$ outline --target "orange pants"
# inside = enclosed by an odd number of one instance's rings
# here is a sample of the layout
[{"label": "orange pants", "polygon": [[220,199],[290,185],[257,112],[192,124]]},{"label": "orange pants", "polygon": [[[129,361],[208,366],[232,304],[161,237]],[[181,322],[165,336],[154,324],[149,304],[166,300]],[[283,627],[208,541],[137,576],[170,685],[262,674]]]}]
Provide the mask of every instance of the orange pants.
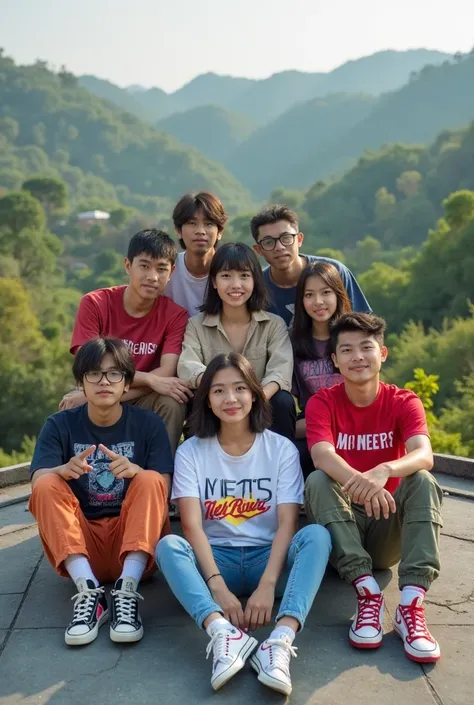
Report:
[{"label": "orange pants", "polygon": [[93,572],[100,582],[114,582],[120,575],[125,554],[131,551],[145,551],[149,557],[144,577],[151,575],[156,569],[154,554],[156,545],[161,537],[169,533],[167,486],[162,476],[157,472],[149,470],[138,473],[132,480],[127,491],[119,516],[89,520],[83,514],[78,500],[65,480],[55,474],[47,474],[38,478],[32,491],[29,508],[38,523],[39,533],[46,556],[51,564],[61,576],[69,576],[63,564],[66,557],[75,554],[82,554],[88,558]]}]

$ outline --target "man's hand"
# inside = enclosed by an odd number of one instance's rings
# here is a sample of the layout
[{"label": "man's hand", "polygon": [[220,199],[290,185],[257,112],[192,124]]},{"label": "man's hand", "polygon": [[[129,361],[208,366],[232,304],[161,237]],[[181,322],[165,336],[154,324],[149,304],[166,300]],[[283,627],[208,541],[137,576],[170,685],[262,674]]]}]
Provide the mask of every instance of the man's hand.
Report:
[{"label": "man's hand", "polygon": [[81,390],[72,390],[63,397],[59,405],[60,410],[72,409],[84,404],[88,401],[87,400],[84,394]]},{"label": "man's hand", "polygon": [[138,465],[131,463],[129,459],[112,451],[102,444],[100,444],[99,449],[109,457],[112,461],[109,465],[109,470],[119,479],[131,479],[141,471],[141,469]]},{"label": "man's hand", "polygon": [[218,576],[212,580],[209,586],[213,597],[216,602],[223,610],[225,619],[231,622],[236,628],[244,628],[244,617],[241,603],[238,599],[227,587],[223,579],[219,576]]},{"label": "man's hand", "polygon": [[354,473],[350,479],[345,484],[342,489],[351,497],[352,501],[358,504],[364,504],[372,499],[373,496],[381,489],[383,489],[390,476],[390,467],[386,464],[381,464],[370,470],[364,473],[360,472]]},{"label": "man's hand", "polygon": [[364,503],[365,510],[368,517],[373,517],[377,520],[379,520],[382,514],[388,520],[390,512],[395,513],[396,511],[396,504],[392,495],[386,489],[381,489],[369,500]]},{"label": "man's hand", "polygon": [[157,393],[172,397],[172,398],[181,403],[187,403],[193,396],[193,394],[186,383],[176,377],[161,377],[152,373],[150,373],[148,377],[148,383],[151,389]]},{"label": "man's hand", "polygon": [[94,444],[77,455],[72,457],[69,461],[58,470],[58,474],[65,480],[76,480],[83,474],[90,472],[93,468],[86,462],[86,458],[95,451],[96,447]]},{"label": "man's hand", "polygon": [[271,621],[271,614],[275,598],[275,589],[270,585],[259,585],[247,601],[244,617],[244,624],[246,629],[252,631],[267,624]]}]

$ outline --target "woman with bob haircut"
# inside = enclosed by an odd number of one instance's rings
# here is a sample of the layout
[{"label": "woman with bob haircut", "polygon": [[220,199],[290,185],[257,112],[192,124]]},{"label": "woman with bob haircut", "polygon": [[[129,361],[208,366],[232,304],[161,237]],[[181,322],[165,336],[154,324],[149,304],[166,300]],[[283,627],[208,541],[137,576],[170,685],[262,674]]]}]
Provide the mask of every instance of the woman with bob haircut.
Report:
[{"label": "woman with bob haircut", "polygon": [[204,304],[201,308],[202,312],[188,321],[178,365],[178,376],[193,389],[198,388],[207,366],[217,354],[234,352],[243,354],[253,366],[256,375],[262,386],[265,397],[271,404],[273,419],[272,430],[291,439],[294,438],[296,415],[294,400],[290,392],[293,369],[293,353],[286,325],[282,318],[265,310],[269,304],[263,276],[257,257],[251,248],[241,243],[229,243],[218,249],[212,261]]},{"label": "woman with bob haircut", "polygon": [[342,383],[343,379],[335,367],[331,355],[330,327],[341,315],[352,311],[351,303],[341,278],[335,266],[326,262],[319,261],[310,264],[303,270],[297,284],[293,324],[290,335],[294,353],[293,394],[297,399],[300,410],[296,424],[296,444],[300,452],[303,473],[305,478],[315,469],[306,442],[305,407],[310,397],[320,389]]},{"label": "woman with bob haircut", "polygon": [[[250,363],[242,355],[233,352],[219,355],[210,362],[201,379],[190,421],[194,435],[179,447],[176,455],[172,499],[178,501],[185,538],[175,535],[164,537],[157,545],[156,561],[177,598],[199,627],[205,629],[210,638],[206,655],[213,653],[211,684],[216,691],[245,666],[245,661],[257,647],[258,641],[247,633],[270,623],[275,597],[283,596],[274,629],[250,659],[261,683],[288,696],[291,692],[290,657],[296,655],[293,643],[296,632],[302,629],[324,574],[331,550],[329,532],[318,524],[311,524],[297,532],[298,513],[303,497],[303,481],[297,448],[288,439],[269,430],[271,411],[263,390]],[[249,595],[244,611],[238,596]]]}]

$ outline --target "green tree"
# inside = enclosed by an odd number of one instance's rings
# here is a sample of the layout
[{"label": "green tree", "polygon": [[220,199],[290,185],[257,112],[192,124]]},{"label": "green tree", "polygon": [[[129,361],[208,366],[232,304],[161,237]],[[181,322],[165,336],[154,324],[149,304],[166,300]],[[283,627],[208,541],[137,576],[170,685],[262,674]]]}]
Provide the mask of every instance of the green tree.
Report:
[{"label": "green tree", "polygon": [[20,132],[20,128],[19,124],[16,120],[9,116],[5,116],[0,118],[0,135],[4,135],[6,137],[7,141],[13,143],[18,137]]},{"label": "green tree", "polygon": [[64,181],[50,177],[44,176],[37,176],[26,180],[23,184],[22,189],[28,192],[41,203],[46,212],[50,214],[56,211],[65,209],[67,205],[67,186]]},{"label": "green tree", "polygon": [[442,204],[445,210],[445,219],[449,226],[454,229],[460,229],[466,226],[470,221],[474,220],[474,191],[462,190],[454,193],[444,200]]},{"label": "green tree", "polygon": [[419,190],[421,186],[423,178],[421,174],[415,170],[406,170],[396,179],[396,184],[398,191],[402,193],[405,197],[409,198],[415,195]]},{"label": "green tree", "polygon": [[8,228],[14,233],[19,233],[22,229],[28,228],[32,230],[41,231],[45,228],[46,223],[45,212],[38,200],[29,193],[25,191],[11,192],[0,198],[0,229],[4,228]]}]

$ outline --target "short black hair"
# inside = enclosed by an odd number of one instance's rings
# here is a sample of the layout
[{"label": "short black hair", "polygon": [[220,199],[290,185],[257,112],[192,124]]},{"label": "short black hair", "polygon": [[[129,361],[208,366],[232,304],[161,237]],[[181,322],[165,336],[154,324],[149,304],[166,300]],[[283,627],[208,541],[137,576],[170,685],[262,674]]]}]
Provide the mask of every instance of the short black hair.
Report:
[{"label": "short black hair", "polygon": [[262,271],[257,256],[250,247],[242,243],[227,243],[217,250],[211,262],[205,298],[200,310],[208,314],[218,314],[222,309],[222,301],[213,283],[219,271],[228,271],[232,270],[243,271],[250,271],[254,281],[254,288],[252,294],[246,304],[249,311],[266,310],[269,305],[269,300]]},{"label": "short black hair", "polygon": [[177,257],[177,249],[174,240],[165,232],[155,228],[138,231],[131,239],[128,247],[127,256],[128,260],[132,262],[134,258],[143,253],[148,255],[154,259],[164,259],[170,261],[171,265],[174,265]]},{"label": "short black hair", "polygon": [[78,351],[73,362],[72,371],[75,379],[77,383],[82,384],[84,375],[95,370],[99,370],[105,355],[110,354],[113,356],[115,367],[123,373],[126,383],[132,384],[135,373],[135,367],[133,355],[124,341],[120,339],[112,337],[96,337],[86,342]]},{"label": "short black hair", "polygon": [[371,313],[350,312],[343,315],[330,327],[330,333],[332,349],[336,351],[337,342],[340,334],[346,332],[362,332],[371,337],[374,337],[381,347],[384,343],[384,335],[386,328],[386,323],[384,319]]},{"label": "short black hair", "polygon": [[259,232],[259,228],[264,225],[271,224],[281,221],[286,221],[299,232],[299,223],[297,214],[286,205],[273,204],[268,206],[252,218],[250,222],[250,227],[252,235],[255,241],[258,242]]},{"label": "short black hair", "polygon": [[[191,193],[183,195],[174,208],[172,217],[174,226],[179,233],[181,233],[182,227],[200,211],[204,214],[204,217],[217,226],[219,234],[223,231],[228,218],[223,205],[219,198],[210,192],[203,191],[198,193]],[[179,240],[182,249],[186,249],[184,241],[181,237]]]},{"label": "short black hair", "polygon": [[191,432],[199,438],[210,438],[216,436],[220,428],[220,421],[215,415],[209,405],[209,395],[211,386],[216,373],[223,369],[234,368],[241,373],[254,398],[249,417],[250,430],[258,434],[271,427],[272,415],[271,407],[265,396],[262,388],[249,361],[239,353],[232,352],[230,353],[223,353],[213,358],[203,375],[198,389],[195,394],[192,413],[189,420]]}]

